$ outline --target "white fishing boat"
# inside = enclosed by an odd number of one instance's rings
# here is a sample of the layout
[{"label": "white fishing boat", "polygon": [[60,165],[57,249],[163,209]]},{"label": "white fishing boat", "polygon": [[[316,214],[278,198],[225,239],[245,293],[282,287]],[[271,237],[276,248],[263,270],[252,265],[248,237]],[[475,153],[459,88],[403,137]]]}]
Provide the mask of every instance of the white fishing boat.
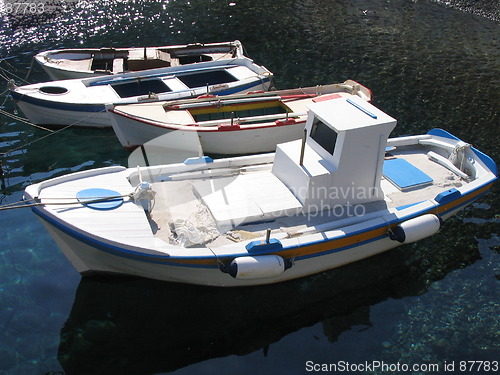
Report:
[{"label": "white fishing boat", "polygon": [[174,131],[177,137],[185,137],[187,133],[196,132],[204,154],[230,155],[269,152],[274,151],[277,144],[301,138],[307,117],[307,106],[312,103],[335,98],[343,98],[355,95],[359,96],[365,100],[370,101],[372,96],[370,90],[354,81],[349,80],[342,83],[302,88],[235,95],[221,97],[217,96],[212,97],[172,102],[157,102],[108,106],[108,113],[114,130],[121,144],[129,151],[154,139]]},{"label": "white fishing boat", "polygon": [[54,80],[61,80],[79,78],[86,78],[103,75],[113,75],[128,72],[170,67],[207,61],[213,61],[244,57],[243,47],[240,41],[236,40],[231,42],[213,43],[195,43],[184,45],[178,45],[151,47],[111,48],[113,47],[59,49],[40,52],[35,56],[35,60],[39,63],[47,74]]},{"label": "white fishing boat", "polygon": [[212,61],[186,65],[120,74],[120,75],[58,81],[32,84],[18,87],[10,84],[10,94],[27,118],[33,123],[40,125],[64,126],[69,125],[85,127],[112,127],[104,105],[108,103],[122,104],[164,100],[172,100],[195,97],[206,94],[226,95],[257,90],[267,90],[271,83],[272,72],[245,57],[226,60]]},{"label": "white fishing boat", "polygon": [[213,160],[205,156],[190,158],[183,163],[134,168],[116,166],[73,173],[26,187],[26,204],[31,206],[75,268],[83,274],[99,272],[126,274],[176,282],[229,287],[274,283],[306,276],[344,265],[435,234],[444,221],[486,193],[498,176],[497,167],[491,158],[443,130],[434,129],[423,135],[388,138],[397,121],[361,98],[354,96],[310,104],[304,139],[278,145],[275,153],[227,158]]}]

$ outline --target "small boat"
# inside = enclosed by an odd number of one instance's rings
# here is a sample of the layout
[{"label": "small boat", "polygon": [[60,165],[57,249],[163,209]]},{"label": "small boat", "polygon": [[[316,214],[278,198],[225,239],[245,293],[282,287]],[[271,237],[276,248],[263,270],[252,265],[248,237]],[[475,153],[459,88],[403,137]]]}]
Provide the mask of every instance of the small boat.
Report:
[{"label": "small boat", "polygon": [[256,90],[267,90],[271,83],[272,72],[245,57],[227,60],[221,60],[120,74],[120,75],[58,81],[32,84],[18,87],[10,83],[10,94],[24,114],[31,122],[39,125],[60,126],[70,125],[84,127],[112,127],[105,108],[106,103],[122,104],[166,100],[172,100],[195,97],[205,94],[225,95]]},{"label": "small boat", "polygon": [[311,103],[303,138],[278,145],[276,152],[217,159],[201,156],[188,158],[182,163],[130,168],[115,166],[73,173],[28,186],[25,191],[26,204],[31,206],[75,268],[84,275],[94,273],[118,273],[168,281],[226,287],[233,287],[275,283],[307,276],[373,256],[392,248],[428,237],[438,232],[443,222],[486,193],[498,177],[497,165],[485,154],[443,130],[434,129],[423,135],[388,138],[397,121],[376,107],[357,96]]},{"label": "small boat", "polygon": [[185,133],[196,132],[204,154],[239,155],[274,151],[277,144],[301,138],[307,117],[307,106],[311,103],[334,98],[341,98],[357,95],[368,101],[372,100],[370,90],[354,81],[348,80],[343,83],[294,89],[237,95],[207,97],[174,102],[158,102],[109,106],[108,111],[113,128],[121,144],[129,151],[156,138],[175,131],[177,137],[184,137]]},{"label": "small boat", "polygon": [[35,58],[52,80],[61,80],[79,78],[87,78],[95,76],[120,74],[127,72],[139,71],[176,66],[200,62],[239,58],[244,56],[243,47],[240,41],[236,40],[231,42],[213,43],[195,43],[184,45],[178,45],[155,47],[114,48],[104,47],[100,48],[68,49],[51,50],[38,53]]}]

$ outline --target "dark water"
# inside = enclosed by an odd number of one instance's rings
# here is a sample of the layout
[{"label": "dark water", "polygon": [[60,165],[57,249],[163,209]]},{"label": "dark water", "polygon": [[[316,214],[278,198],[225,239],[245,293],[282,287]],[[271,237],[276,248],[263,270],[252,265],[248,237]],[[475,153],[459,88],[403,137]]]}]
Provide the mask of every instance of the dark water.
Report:
[{"label": "dark water", "polygon": [[[340,269],[280,285],[230,290],[197,287],[126,278],[80,279],[30,210],[0,211],[0,374],[223,374],[308,374],[314,364],[350,364],[349,373],[367,374],[494,373],[492,361],[500,361],[499,185],[472,208],[449,220],[437,236]],[[369,87],[374,93],[374,104],[400,121],[394,135],[420,133],[439,126],[471,143],[500,162],[499,115],[500,96],[499,1],[323,0],[246,0],[222,1],[52,1],[54,7],[35,17],[0,14],[0,67],[32,82],[48,79],[38,66],[30,68],[34,52],[61,47],[139,46],[242,40],[248,55],[275,73],[275,87],[283,88],[339,82],[350,77]],[[127,156],[111,131],[68,129],[53,135],[7,117],[0,117],[0,159],[3,171],[0,205],[18,201],[26,184],[73,171],[127,162]],[[1,109],[14,113],[13,103],[2,95]],[[467,363],[471,370],[460,372],[461,361],[488,361]],[[409,371],[393,371],[397,364],[410,366]],[[383,361],[387,368],[374,367],[374,361]],[[373,366],[363,371],[365,362]]]}]

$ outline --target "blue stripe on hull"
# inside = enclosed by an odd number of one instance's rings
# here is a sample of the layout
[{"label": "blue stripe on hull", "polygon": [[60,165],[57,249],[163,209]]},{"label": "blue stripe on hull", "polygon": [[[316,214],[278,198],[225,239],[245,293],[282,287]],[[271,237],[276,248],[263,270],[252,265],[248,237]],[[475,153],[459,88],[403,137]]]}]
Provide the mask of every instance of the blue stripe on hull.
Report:
[{"label": "blue stripe on hull", "polygon": [[[53,226],[73,238],[89,246],[112,255],[143,262],[162,264],[172,266],[199,268],[218,268],[218,265],[188,264],[169,261],[167,259],[190,260],[206,260],[215,259],[215,256],[207,257],[208,256],[173,257],[166,255],[154,255],[125,249],[118,246],[108,244],[87,236],[66,226],[38,209],[33,208],[33,212]],[[312,254],[294,257],[297,261],[312,258],[343,251],[386,238],[388,235],[378,236],[347,246],[336,248],[332,247],[331,249]],[[362,233],[378,229],[383,226],[393,225],[424,214],[434,212],[437,207],[433,207],[412,214],[383,224],[357,231],[341,238],[349,237],[353,237]],[[445,211],[440,213],[440,217],[469,204],[488,192],[487,190],[471,197],[465,201]],[[322,243],[327,243],[337,241],[339,237],[323,241],[316,241],[305,244],[286,247],[276,253],[295,249],[304,248]],[[216,260],[224,260],[247,255],[249,253],[235,253],[231,254],[227,254]],[[461,197],[472,195],[476,190],[486,187],[483,185]]]},{"label": "blue stripe on hull", "polygon": [[[93,103],[89,104],[68,103],[53,101],[37,98],[24,94],[22,94],[16,91],[11,91],[10,94],[14,100],[24,102],[49,109],[54,109],[67,111],[86,112],[93,113],[106,111],[104,104]],[[217,95],[228,95],[251,89],[264,83],[271,81],[267,78],[260,81],[253,82],[242,86],[238,86],[233,88],[216,92]],[[186,95],[185,97],[181,97],[177,99],[185,99],[191,97],[191,95]],[[128,103],[119,103],[123,105]],[[193,92],[190,90],[186,92]],[[131,101],[130,103],[136,103]]]}]

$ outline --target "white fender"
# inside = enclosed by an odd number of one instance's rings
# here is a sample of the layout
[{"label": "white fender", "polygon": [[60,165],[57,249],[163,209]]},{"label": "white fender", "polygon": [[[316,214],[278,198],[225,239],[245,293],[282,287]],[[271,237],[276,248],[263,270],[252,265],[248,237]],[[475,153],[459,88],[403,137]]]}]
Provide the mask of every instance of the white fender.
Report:
[{"label": "white fender", "polygon": [[227,269],[222,271],[228,273],[236,279],[257,279],[274,277],[283,273],[289,267],[285,264],[285,260],[281,257],[276,255],[264,255],[260,256],[246,256],[235,258],[231,263]]},{"label": "white fender", "polygon": [[414,242],[430,236],[436,233],[441,228],[441,221],[438,216],[431,214],[426,214],[403,222],[398,225],[391,231],[389,235],[391,239],[405,244]]}]

